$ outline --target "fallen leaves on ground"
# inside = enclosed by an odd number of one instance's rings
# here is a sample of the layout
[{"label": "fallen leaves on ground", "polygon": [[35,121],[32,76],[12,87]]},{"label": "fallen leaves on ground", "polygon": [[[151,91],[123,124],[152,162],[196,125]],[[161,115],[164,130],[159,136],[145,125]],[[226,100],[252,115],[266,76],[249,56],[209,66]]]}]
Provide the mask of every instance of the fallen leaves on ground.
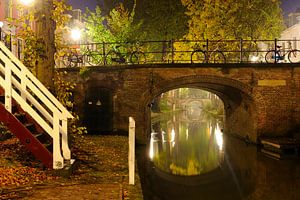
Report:
[{"label": "fallen leaves on ground", "polygon": [[[42,187],[46,188],[50,187],[52,188],[69,185],[91,184],[96,183],[104,186],[108,183],[118,184],[122,185],[124,199],[129,199],[131,191],[137,192],[133,187],[131,188],[128,184],[128,137],[122,136],[84,135],[86,136],[79,136],[69,145],[71,146],[72,158],[76,158],[77,166],[72,175],[67,178],[54,176],[46,170],[41,167],[40,163],[36,161],[30,153],[19,143],[18,139],[13,138],[0,142],[0,186],[3,190],[0,189],[0,199],[13,199],[17,197],[24,197],[31,193],[36,189]],[[25,188],[22,192],[19,191],[20,188]]]},{"label": "fallen leaves on ground", "polygon": [[17,186],[29,184],[36,184],[41,183],[47,180],[52,180],[57,178],[53,176],[49,176],[42,168],[37,166],[41,166],[39,162],[35,160],[31,154],[26,150],[24,146],[20,144],[18,139],[13,137],[7,140],[0,142],[0,156],[1,154],[0,163],[0,184],[1,188],[5,186],[15,187]]}]

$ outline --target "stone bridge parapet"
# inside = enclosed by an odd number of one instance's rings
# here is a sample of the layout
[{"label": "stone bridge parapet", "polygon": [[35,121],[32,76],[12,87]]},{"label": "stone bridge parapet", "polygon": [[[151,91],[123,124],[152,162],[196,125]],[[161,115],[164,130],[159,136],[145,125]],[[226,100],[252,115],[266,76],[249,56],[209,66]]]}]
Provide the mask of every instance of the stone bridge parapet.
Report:
[{"label": "stone bridge parapet", "polygon": [[137,139],[141,142],[145,142],[149,136],[151,126],[149,105],[156,96],[173,89],[184,87],[190,87],[202,89],[209,91],[219,96],[224,103],[225,115],[225,132],[242,137],[248,136],[251,140],[255,142],[260,138],[264,136],[284,136],[295,130],[300,124],[300,64],[156,64],[149,65],[116,66],[108,67],[90,67],[84,76],[79,74],[79,69],[75,68],[69,69],[58,69],[67,71],[68,73],[64,78],[68,81],[77,83],[77,85],[74,95],[76,106],[76,110],[84,120],[89,112],[87,105],[96,105],[97,101],[89,100],[90,96],[89,91],[98,91],[90,88],[99,88],[109,92],[111,101],[108,105],[111,110],[111,122],[104,121],[106,118],[98,117],[103,120],[97,123],[111,123],[111,130],[124,131],[128,131],[128,120],[129,116],[133,117],[136,121]]}]

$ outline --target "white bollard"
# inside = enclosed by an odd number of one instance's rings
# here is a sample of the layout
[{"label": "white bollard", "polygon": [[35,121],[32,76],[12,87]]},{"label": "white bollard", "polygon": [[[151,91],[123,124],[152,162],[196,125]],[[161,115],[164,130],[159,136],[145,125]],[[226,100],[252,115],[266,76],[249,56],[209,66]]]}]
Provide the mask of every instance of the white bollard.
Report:
[{"label": "white bollard", "polygon": [[129,150],[128,155],[129,173],[129,183],[130,185],[134,185],[135,183],[135,120],[131,117],[129,117]]}]

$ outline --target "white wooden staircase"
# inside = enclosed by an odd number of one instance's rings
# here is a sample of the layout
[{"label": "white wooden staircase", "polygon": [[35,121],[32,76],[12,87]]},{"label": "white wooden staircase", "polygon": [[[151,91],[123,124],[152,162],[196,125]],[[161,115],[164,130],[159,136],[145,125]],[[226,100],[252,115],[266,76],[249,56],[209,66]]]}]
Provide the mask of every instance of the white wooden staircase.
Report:
[{"label": "white wooden staircase", "polygon": [[2,42],[0,42],[0,99],[3,103],[0,103],[0,121],[4,123],[12,133],[16,135],[24,146],[29,149],[35,157],[43,163],[46,167],[56,169],[61,169],[73,162],[68,144],[68,119],[73,118],[69,111],[57,100],[35,76],[18,60]]}]

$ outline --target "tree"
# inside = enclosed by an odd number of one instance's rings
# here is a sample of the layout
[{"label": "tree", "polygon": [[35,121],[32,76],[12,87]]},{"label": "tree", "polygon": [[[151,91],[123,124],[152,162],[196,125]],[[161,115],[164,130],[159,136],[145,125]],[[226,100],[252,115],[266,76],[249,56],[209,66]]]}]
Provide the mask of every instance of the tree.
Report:
[{"label": "tree", "polygon": [[147,34],[144,35],[144,39],[149,40],[165,40],[178,39],[182,38],[184,34],[188,31],[187,22],[188,18],[185,14],[186,8],[181,4],[180,0],[153,0],[149,1],[147,0],[143,0],[137,5],[136,18],[138,20],[143,20],[143,24],[141,30]]},{"label": "tree", "polygon": [[136,6],[134,6],[132,11],[130,12],[126,9],[122,3],[121,4],[112,10],[111,10],[109,15],[107,18],[107,22],[109,31],[110,31],[114,38],[114,41],[121,42],[125,42],[132,41],[136,40],[139,36],[138,32],[140,27],[141,23],[134,23],[135,7]]},{"label": "tree", "polygon": [[101,10],[99,6],[97,6],[94,12],[88,9],[87,8],[86,13],[84,16],[86,31],[87,36],[88,40],[92,41],[93,42],[106,42],[111,41],[112,36],[110,32],[109,32],[104,24],[105,17],[103,16]]},{"label": "tree", "polygon": [[125,7],[125,8],[130,9],[132,9],[134,2],[134,0],[121,0],[123,1],[117,0],[98,0],[98,4],[100,8],[101,6],[102,14],[106,16],[110,13],[110,11],[113,9],[117,7],[120,3],[121,1]]},{"label": "tree", "polygon": [[36,1],[33,7],[24,10],[24,6],[18,5],[17,7],[22,15],[14,19],[9,19],[12,25],[17,27],[17,32],[16,37],[22,39],[24,43],[23,50],[23,58],[22,62],[27,66],[47,88],[54,91],[53,78],[54,80],[55,55],[59,56],[56,51],[62,48],[64,42],[63,39],[64,28],[69,18],[65,13],[72,8],[66,5],[64,0],[49,0],[45,1]]},{"label": "tree", "polygon": [[[189,29],[187,34],[182,38],[186,40],[202,40],[204,42],[179,43],[175,44],[175,49],[186,50],[193,50],[206,44],[204,40],[215,40],[207,46],[208,51],[212,51],[218,47],[225,55],[227,60],[236,59],[239,55],[240,45],[238,42],[234,43],[222,42],[225,40],[237,40],[241,39],[246,40],[273,39],[279,36],[283,28],[283,18],[279,0],[229,0],[225,1],[221,0],[204,0],[200,1],[188,0],[181,0],[187,10],[186,15],[189,17],[188,24]],[[182,52],[175,55],[176,59],[186,60],[190,60],[190,53],[186,53]],[[244,44],[243,48],[249,50],[254,47],[248,42],[248,44]],[[243,56],[247,58],[249,53],[246,52]]]},{"label": "tree", "polygon": [[135,5],[130,13],[128,9],[127,10],[121,2],[120,4],[109,12],[109,15],[105,16],[102,15],[101,8],[97,5],[95,12],[88,10],[84,18],[86,22],[87,35],[90,40],[94,42],[124,42],[133,41],[137,39],[139,35],[138,32],[141,23],[134,23]]},{"label": "tree", "polygon": [[184,39],[212,39],[216,40],[221,39],[272,39],[279,36],[283,26],[283,18],[279,0],[230,0],[226,1],[218,0],[205,0],[201,1],[185,0],[181,0],[183,5],[189,10],[186,13],[189,18],[189,32],[185,35]]},{"label": "tree", "polygon": [[[54,8],[53,1],[57,0],[49,0],[47,1],[39,1],[35,2],[35,6],[27,11],[25,9],[24,15],[22,15],[16,19],[10,19],[17,28],[17,37],[22,38],[24,42],[24,58],[23,62],[37,77],[45,86],[52,90],[53,88],[54,66],[55,66],[54,61],[55,46],[54,43],[54,34],[56,26],[54,21],[52,17],[52,12]],[[24,10],[19,4],[18,9]],[[29,25],[34,21],[34,26]]]}]

